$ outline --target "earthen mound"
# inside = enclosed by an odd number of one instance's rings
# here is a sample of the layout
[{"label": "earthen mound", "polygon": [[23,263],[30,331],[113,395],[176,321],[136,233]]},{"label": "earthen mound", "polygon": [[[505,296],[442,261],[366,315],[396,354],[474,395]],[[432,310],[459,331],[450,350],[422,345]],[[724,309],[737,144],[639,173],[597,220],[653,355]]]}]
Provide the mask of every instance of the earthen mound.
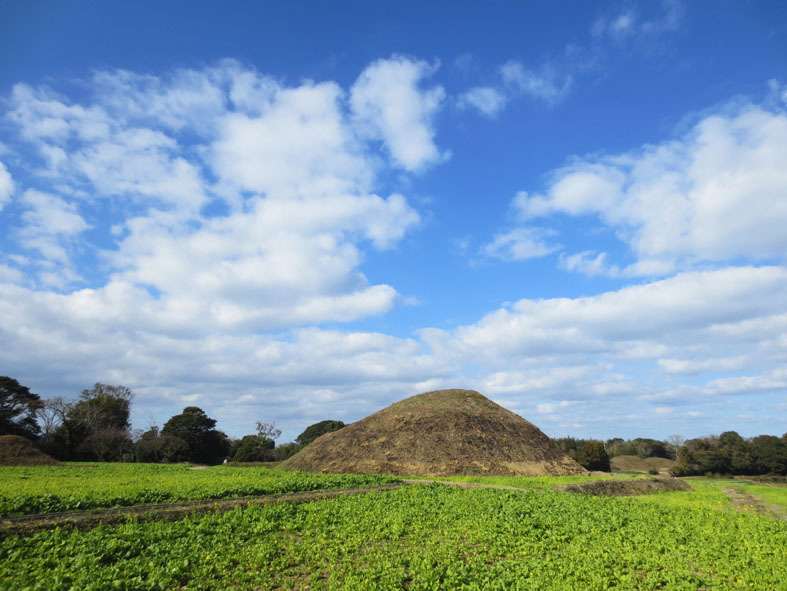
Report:
[{"label": "earthen mound", "polygon": [[283,463],[283,467],[314,472],[355,473],[379,473],[399,475],[440,476],[472,474],[483,475],[516,475],[527,476],[584,474],[585,470],[567,455],[533,424],[488,399],[474,390],[441,390],[417,395],[398,402],[340,430],[322,435],[297,454]]},{"label": "earthen mound", "polygon": [[610,461],[612,471],[650,472],[652,469],[661,473],[668,474],[670,469],[677,465],[677,461],[664,458],[651,457],[643,459],[632,455],[614,456]]},{"label": "earthen mound", "polygon": [[15,435],[5,435],[0,437],[0,465],[7,466],[27,466],[50,465],[59,465],[59,462],[36,448],[31,441],[23,437]]},{"label": "earthen mound", "polygon": [[620,480],[603,480],[577,484],[553,486],[554,490],[598,496],[627,496],[647,494],[666,491],[692,491],[691,486],[683,480],[675,478],[656,478],[652,479]]}]

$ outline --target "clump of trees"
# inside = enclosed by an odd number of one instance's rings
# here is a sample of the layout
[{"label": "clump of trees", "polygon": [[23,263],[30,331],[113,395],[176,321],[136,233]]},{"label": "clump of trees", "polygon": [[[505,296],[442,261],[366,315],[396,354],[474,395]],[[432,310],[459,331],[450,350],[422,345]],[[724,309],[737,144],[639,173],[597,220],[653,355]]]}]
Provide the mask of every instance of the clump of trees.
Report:
[{"label": "clump of trees", "polygon": [[572,437],[556,438],[552,440],[559,445],[568,456],[574,459],[583,467],[588,470],[609,472],[611,469],[610,462],[610,458],[606,451],[604,443],[599,440],[593,440],[577,439]]},{"label": "clump of trees", "polygon": [[621,438],[613,438],[606,441],[605,446],[606,451],[610,458],[623,455],[631,455],[643,458],[655,457],[671,459],[675,459],[676,455],[676,446],[671,443],[648,438],[637,438],[629,440],[625,440]]},{"label": "clump of trees", "polygon": [[715,474],[750,475],[787,475],[787,432],[781,438],[770,435],[761,435],[746,440],[734,431],[729,431],[717,436],[689,439],[678,450],[678,465],[672,470],[672,474],[677,476]]},{"label": "clump of trees", "polygon": [[257,421],[256,425],[257,433],[252,435],[246,435],[243,438],[232,443],[229,460],[235,462],[267,462],[276,461],[275,446],[275,441],[282,433],[274,424]]},{"label": "clump of trees", "polygon": [[193,463],[212,464],[217,464],[229,455],[231,443],[227,435],[215,428],[217,421],[211,418],[199,407],[192,406],[184,408],[183,412],[170,418],[165,424],[161,431],[162,436],[176,437],[184,441],[186,445],[185,460]]},{"label": "clump of trees", "polygon": [[40,432],[40,428],[37,422],[37,414],[44,404],[38,395],[31,392],[29,388],[22,385],[16,380],[7,376],[0,376],[0,435],[17,435],[32,439],[38,438]]},{"label": "clump of trees", "polygon": [[339,420],[324,420],[309,426],[296,438],[295,443],[304,446],[309,444],[323,434],[336,431],[346,426],[345,423]]}]

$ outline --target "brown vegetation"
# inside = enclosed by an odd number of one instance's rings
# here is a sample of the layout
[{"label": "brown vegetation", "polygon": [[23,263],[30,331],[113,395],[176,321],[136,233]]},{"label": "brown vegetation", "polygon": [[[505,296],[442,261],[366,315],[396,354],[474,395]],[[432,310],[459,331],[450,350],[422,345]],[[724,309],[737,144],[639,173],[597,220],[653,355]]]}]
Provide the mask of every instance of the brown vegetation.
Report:
[{"label": "brown vegetation", "polygon": [[526,476],[586,474],[585,470],[567,455],[534,425],[475,391],[467,390],[441,390],[417,395],[398,402],[340,430],[322,435],[297,454],[283,463],[283,467],[314,472],[355,473],[379,473],[401,475],[440,476],[471,474],[486,475],[517,475]]},{"label": "brown vegetation", "polygon": [[665,458],[655,457],[642,458],[632,455],[622,455],[613,457],[610,462],[613,471],[628,471],[648,473],[654,470],[664,474],[669,474],[669,470],[678,464],[676,461]]},{"label": "brown vegetation", "polygon": [[23,437],[15,435],[4,435],[0,437],[0,465],[5,466],[27,466],[50,465],[58,465],[59,462],[45,454],[35,447],[31,441]]},{"label": "brown vegetation", "polygon": [[662,491],[689,491],[693,490],[690,485],[681,479],[673,478],[655,478],[653,479],[616,480],[601,480],[577,484],[553,486],[553,488],[562,492],[578,493],[596,496],[625,496],[647,494]]}]

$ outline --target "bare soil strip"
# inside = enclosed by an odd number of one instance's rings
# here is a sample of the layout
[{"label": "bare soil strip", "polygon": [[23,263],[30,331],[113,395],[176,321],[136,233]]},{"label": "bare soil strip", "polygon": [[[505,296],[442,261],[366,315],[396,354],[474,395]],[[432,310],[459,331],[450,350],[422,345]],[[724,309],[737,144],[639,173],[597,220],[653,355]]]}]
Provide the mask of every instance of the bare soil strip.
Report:
[{"label": "bare soil strip", "polygon": [[[662,491],[692,491],[691,487],[682,480],[675,478],[652,478],[654,479],[620,480],[607,479],[578,484],[560,485],[552,485],[551,489],[561,492],[577,493],[598,496],[625,496],[647,494]],[[534,489],[500,485],[434,480],[420,480],[403,480],[408,484],[414,484],[435,483],[463,488],[491,488],[504,490],[525,491]]]},{"label": "bare soil strip", "polygon": [[0,539],[15,536],[28,536],[43,530],[60,529],[88,529],[101,524],[114,524],[123,523],[132,516],[139,521],[168,520],[178,520],[195,513],[205,513],[230,510],[236,507],[249,506],[257,504],[270,504],[284,501],[295,503],[299,503],[345,495],[351,495],[400,488],[403,483],[393,483],[375,486],[326,490],[263,496],[175,503],[171,504],[143,505],[86,512],[55,513],[0,517]]},{"label": "bare soil strip", "polygon": [[784,514],[781,508],[768,504],[764,503],[758,498],[746,492],[737,486],[722,486],[721,489],[728,497],[732,503],[734,509],[740,511],[755,512],[759,514],[783,520],[787,520],[787,515]]}]

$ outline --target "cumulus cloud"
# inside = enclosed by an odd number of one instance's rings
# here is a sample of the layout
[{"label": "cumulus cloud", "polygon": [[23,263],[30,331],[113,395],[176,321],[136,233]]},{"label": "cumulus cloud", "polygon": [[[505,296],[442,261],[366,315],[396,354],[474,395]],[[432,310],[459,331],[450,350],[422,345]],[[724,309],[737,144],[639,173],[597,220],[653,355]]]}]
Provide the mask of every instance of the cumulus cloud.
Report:
[{"label": "cumulus cloud", "polygon": [[483,361],[490,367],[510,366],[518,360],[589,355],[608,355],[632,361],[649,359],[653,362],[699,343],[713,343],[715,347],[729,346],[744,347],[745,335],[771,324],[766,334],[775,339],[768,347],[777,351],[785,320],[782,302],[787,294],[787,270],[780,267],[732,267],[715,271],[685,273],[657,282],[627,287],[595,296],[572,299],[564,298],[539,300],[523,299],[487,314],[476,323],[447,331],[432,329],[423,332],[423,338],[436,350],[446,355]]},{"label": "cumulus cloud", "polygon": [[[344,119],[340,102],[342,90],[333,83],[307,84],[293,89],[280,89],[261,115],[251,116],[241,113],[232,113],[222,118],[219,136],[212,148],[215,170],[228,182],[236,183],[241,189],[260,193],[273,198],[313,197],[367,189],[372,182],[372,171],[352,130]],[[402,136],[398,141],[402,143],[412,141],[407,130],[401,130]],[[420,142],[422,138],[418,133],[415,142]]]},{"label": "cumulus cloud", "polygon": [[[34,181],[49,191],[26,190],[18,244],[25,249],[36,249],[48,262],[67,262],[67,242],[91,226],[76,212],[83,207],[96,221],[105,246],[93,254],[106,263],[107,283],[79,295],[100,307],[108,291],[139,304],[141,322],[183,331],[189,325],[237,330],[279,329],[327,321],[346,322],[388,311],[400,297],[392,286],[370,285],[359,269],[366,244],[377,249],[391,249],[421,218],[401,193],[381,196],[373,192],[379,165],[366,135],[360,134],[345,91],[333,82],[306,82],[288,88],[229,59],[200,71],[182,70],[163,76],[141,75],[126,71],[98,72],[89,83],[93,98],[76,102],[50,89],[17,84],[13,89],[8,117],[41,158]],[[384,133],[393,153],[412,169],[425,164],[436,154],[429,122],[442,94],[439,89],[421,93],[416,83],[430,72],[426,64],[397,58],[374,63],[361,77],[354,90],[366,124]],[[77,260],[73,271],[60,279],[60,288],[80,278]],[[388,104],[388,91],[408,104]]]},{"label": "cumulus cloud", "polygon": [[[787,171],[782,164],[782,156],[787,148],[787,115],[779,110],[774,111],[749,104],[705,116],[686,133],[672,140],[623,154],[593,158],[579,158],[553,174],[552,182],[544,193],[532,195],[522,192],[514,199],[514,205],[523,221],[561,213],[577,216],[595,215],[629,246],[639,260],[629,268],[608,267],[611,275],[658,275],[705,261],[717,262],[736,259],[765,260],[782,258],[787,250],[787,196]],[[596,275],[606,262],[605,254],[588,251],[565,259],[564,266]]]},{"label": "cumulus cloud", "polygon": [[394,163],[405,170],[417,171],[430,164],[436,163],[446,158],[447,153],[441,153],[435,144],[432,120],[445,98],[445,91],[439,85],[423,91],[418,84],[433,73],[437,67],[422,61],[415,61],[399,56],[388,59],[378,60],[366,68],[352,88],[350,100],[356,120],[368,137],[383,141]]}]

